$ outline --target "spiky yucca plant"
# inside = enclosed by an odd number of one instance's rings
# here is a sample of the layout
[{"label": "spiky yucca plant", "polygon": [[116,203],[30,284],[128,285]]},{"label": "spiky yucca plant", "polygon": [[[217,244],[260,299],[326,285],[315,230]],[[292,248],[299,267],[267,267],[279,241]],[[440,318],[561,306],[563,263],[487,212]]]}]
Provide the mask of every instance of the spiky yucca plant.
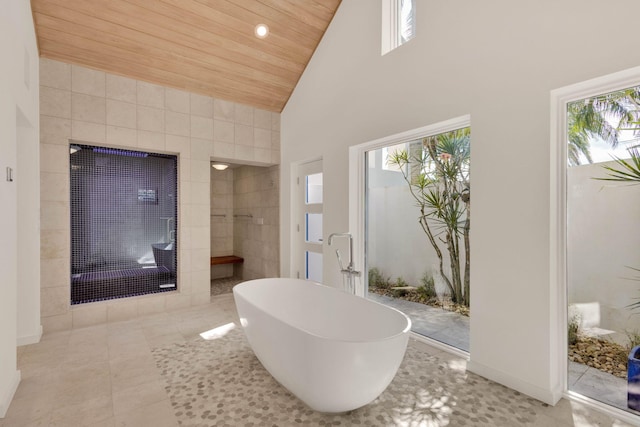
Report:
[{"label": "spiky yucca plant", "polygon": [[[420,210],[418,220],[439,260],[439,272],[449,290],[454,303],[470,306],[470,250],[469,246],[470,216],[470,187],[469,176],[470,154],[470,127],[424,138],[416,149],[395,151],[389,161],[399,167]],[[445,272],[443,251],[441,244],[448,253],[449,269]],[[461,265],[461,255],[464,251],[464,266]]]},{"label": "spiky yucca plant", "polygon": [[636,146],[629,149],[630,159],[622,159],[614,156],[614,159],[617,167],[605,165],[602,167],[607,170],[608,178],[599,178],[600,180],[624,182],[627,182],[635,184],[640,184],[640,152],[638,146]]}]

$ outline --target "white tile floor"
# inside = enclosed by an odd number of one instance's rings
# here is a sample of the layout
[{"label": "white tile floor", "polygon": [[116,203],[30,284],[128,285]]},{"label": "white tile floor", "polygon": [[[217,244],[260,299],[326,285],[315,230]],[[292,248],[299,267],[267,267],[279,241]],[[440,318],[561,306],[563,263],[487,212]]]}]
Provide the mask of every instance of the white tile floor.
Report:
[{"label": "white tile floor", "polygon": [[138,320],[113,323],[45,335],[40,343],[18,348],[18,367],[21,372],[22,380],[5,418],[0,420],[0,426],[152,426],[157,427],[178,425],[150,349],[172,343],[183,342],[235,315],[231,295],[221,296],[214,304],[176,312],[148,316]]},{"label": "white tile floor", "polygon": [[[238,322],[231,293],[213,297],[210,304],[174,312],[152,315],[132,321],[119,322],[45,335],[40,343],[19,348],[18,357],[19,368],[22,374],[22,381],[5,418],[0,420],[0,427],[41,426],[145,426],[177,426],[178,422],[165,388],[165,380],[156,366],[151,349],[194,340],[199,333],[230,322]],[[580,426],[620,426],[629,425],[593,411],[581,404],[563,400],[553,408],[537,402],[533,413],[527,413],[527,423],[519,422],[518,408],[508,408],[513,415],[514,425],[573,427]],[[424,345],[424,351],[448,361],[452,356]],[[227,425],[243,425],[243,419],[238,419]],[[447,425],[448,422],[429,425]]]}]

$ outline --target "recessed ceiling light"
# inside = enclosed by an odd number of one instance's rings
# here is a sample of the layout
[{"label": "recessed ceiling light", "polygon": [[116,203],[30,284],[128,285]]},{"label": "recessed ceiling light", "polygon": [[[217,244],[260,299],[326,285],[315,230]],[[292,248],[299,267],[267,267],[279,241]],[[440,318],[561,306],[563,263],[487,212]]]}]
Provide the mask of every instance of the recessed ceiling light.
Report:
[{"label": "recessed ceiling light", "polygon": [[217,162],[213,163],[211,165],[214,169],[222,171],[223,170],[227,169],[229,166],[229,164]]},{"label": "recessed ceiling light", "polygon": [[269,33],[269,27],[265,24],[257,24],[254,30],[255,36],[261,39],[263,39],[267,37]]}]

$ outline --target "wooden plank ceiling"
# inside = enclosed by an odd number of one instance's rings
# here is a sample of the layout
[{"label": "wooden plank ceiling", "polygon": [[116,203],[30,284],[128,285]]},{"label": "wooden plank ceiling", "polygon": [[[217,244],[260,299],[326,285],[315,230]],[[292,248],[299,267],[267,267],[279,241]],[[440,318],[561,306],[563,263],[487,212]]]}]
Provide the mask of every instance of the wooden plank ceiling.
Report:
[{"label": "wooden plank ceiling", "polygon": [[[167,86],[278,112],[283,109],[293,90],[332,18],[341,0],[31,0],[36,32],[41,56]],[[264,39],[255,38],[254,29],[260,22],[268,25],[271,33]]]}]

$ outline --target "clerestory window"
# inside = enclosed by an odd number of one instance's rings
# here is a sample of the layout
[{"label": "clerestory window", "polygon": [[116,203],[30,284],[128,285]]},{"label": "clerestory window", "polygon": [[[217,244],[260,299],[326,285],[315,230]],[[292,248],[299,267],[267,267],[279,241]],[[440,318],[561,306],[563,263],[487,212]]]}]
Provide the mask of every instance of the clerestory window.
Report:
[{"label": "clerestory window", "polygon": [[416,4],[415,0],[382,0],[382,55],[387,53],[410,40],[415,36],[416,20]]}]

